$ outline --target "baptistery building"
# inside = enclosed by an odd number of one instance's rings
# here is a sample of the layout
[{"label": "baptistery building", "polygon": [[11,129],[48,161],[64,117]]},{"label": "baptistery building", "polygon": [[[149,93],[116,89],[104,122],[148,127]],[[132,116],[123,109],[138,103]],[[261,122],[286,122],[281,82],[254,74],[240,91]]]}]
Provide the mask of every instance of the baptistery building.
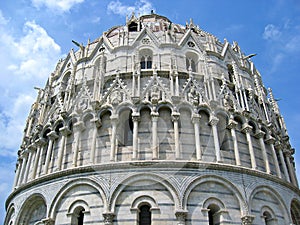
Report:
[{"label": "baptistery building", "polygon": [[95,40],[84,45],[73,41],[75,50],[71,49],[65,59],[60,60],[43,88],[38,88],[37,98],[31,108],[24,130],[24,136],[19,150],[13,190],[7,199],[5,225],[81,225],[90,224],[101,225],[226,225],[232,224],[255,225],[300,225],[300,193],[295,171],[294,150],[290,144],[286,127],[271,89],[266,89],[262,82],[262,77],[252,61],[255,54],[244,54],[237,42],[220,41],[213,35],[204,31],[191,20],[182,25],[174,23],[164,16],[153,14],[138,16],[133,14],[124,21],[124,25],[112,27]]}]

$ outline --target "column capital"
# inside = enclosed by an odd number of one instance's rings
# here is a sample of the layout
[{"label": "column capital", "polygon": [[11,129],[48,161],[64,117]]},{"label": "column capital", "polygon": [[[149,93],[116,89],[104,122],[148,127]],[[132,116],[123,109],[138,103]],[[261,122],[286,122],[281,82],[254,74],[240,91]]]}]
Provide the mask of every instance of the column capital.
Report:
[{"label": "column capital", "polygon": [[48,133],[47,136],[48,136],[50,140],[54,140],[58,138],[59,137],[55,131],[52,131]]},{"label": "column capital", "polygon": [[94,118],[90,120],[91,122],[95,123],[97,128],[100,128],[102,125],[101,119],[97,118]]},{"label": "column capital", "polygon": [[211,126],[216,126],[219,121],[219,119],[215,116],[210,116],[209,123]]},{"label": "column capital", "polygon": [[85,125],[84,125],[83,121],[79,121],[75,123],[74,123],[73,127],[75,132],[76,131],[78,131],[76,132],[81,131],[85,129]]},{"label": "column capital", "polygon": [[157,112],[151,112],[150,116],[151,114],[151,118],[153,122],[157,122],[157,121],[159,117],[159,113]]},{"label": "column capital", "polygon": [[250,124],[244,123],[242,127],[242,132],[245,133],[250,133],[252,130],[253,129],[252,126],[248,125]]},{"label": "column capital", "polygon": [[236,128],[238,123],[234,120],[233,119],[229,119],[227,126],[228,129],[235,129]]},{"label": "column capital", "polygon": [[171,114],[173,123],[174,121],[178,121],[180,116],[180,113],[176,112],[174,112]]},{"label": "column capital", "polygon": [[132,113],[132,120],[135,121],[140,121],[140,113]]},{"label": "column capital", "polygon": [[270,136],[266,139],[266,143],[272,145],[270,144],[274,144],[276,140],[274,137]]},{"label": "column capital", "polygon": [[46,138],[41,138],[43,137],[39,138],[35,141],[35,144],[38,146],[42,146],[46,144],[47,143],[45,139]]},{"label": "column capital", "polygon": [[63,136],[67,136],[72,133],[70,129],[66,126],[62,127],[58,130],[62,133]]},{"label": "column capital", "polygon": [[54,221],[55,223],[54,219],[50,218],[46,218],[48,219],[43,219],[42,222],[44,225],[54,225]]},{"label": "column capital", "polygon": [[185,221],[188,214],[188,211],[184,210],[177,210],[175,211],[175,215],[176,217],[178,222],[177,225],[185,225]]},{"label": "column capital", "polygon": [[292,152],[289,150],[284,150],[283,152],[285,156],[286,157],[290,158],[292,156]]},{"label": "column capital", "polygon": [[103,214],[104,220],[104,224],[107,225],[112,225],[113,223],[113,219],[115,215],[113,212],[104,212]]},{"label": "column capital", "polygon": [[28,147],[29,152],[35,151],[37,148],[36,144],[35,143],[31,143]]},{"label": "column capital", "polygon": [[242,225],[252,225],[253,219],[254,221],[255,216],[251,215],[246,215],[241,217],[242,223]]},{"label": "column capital", "polygon": [[258,130],[255,134],[254,136],[259,139],[264,137],[265,136],[265,132],[261,131],[263,130]]},{"label": "column capital", "polygon": [[194,113],[192,115],[192,123],[195,123],[193,124],[198,123],[200,122],[201,115]]}]

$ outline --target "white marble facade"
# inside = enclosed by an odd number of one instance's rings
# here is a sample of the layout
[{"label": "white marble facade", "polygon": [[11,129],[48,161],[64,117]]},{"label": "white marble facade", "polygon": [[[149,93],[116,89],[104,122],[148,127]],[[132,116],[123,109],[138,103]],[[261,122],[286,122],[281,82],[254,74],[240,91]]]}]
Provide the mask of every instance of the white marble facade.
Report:
[{"label": "white marble facade", "polygon": [[70,224],[75,225],[89,224],[142,225],[242,224],[247,225],[300,225],[300,196],[293,158],[294,150],[290,144],[285,124],[271,90],[264,88],[260,74],[251,60],[252,55],[244,55],[236,41],[232,45],[226,40],[222,43],[214,36],[202,30],[190,20],[184,26],[173,23],[165,17],[155,14],[136,17],[133,13],[124,26],[113,27],[96,40],[85,45],[79,45],[78,51],[71,50],[65,59],[59,61],[44,88],[40,90],[29,114],[24,132],[23,142],[18,153],[14,188],[6,203],[7,213],[4,225]]}]

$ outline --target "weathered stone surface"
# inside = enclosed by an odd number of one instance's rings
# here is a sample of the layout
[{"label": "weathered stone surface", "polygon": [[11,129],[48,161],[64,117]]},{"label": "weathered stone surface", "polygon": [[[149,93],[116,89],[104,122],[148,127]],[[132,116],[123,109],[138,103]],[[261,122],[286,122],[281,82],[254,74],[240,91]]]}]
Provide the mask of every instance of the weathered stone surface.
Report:
[{"label": "weathered stone surface", "polygon": [[[152,14],[139,17],[132,15],[124,26],[117,26],[104,33],[101,37],[76,51],[71,51],[66,58],[58,63],[45,88],[41,89],[27,120],[24,137],[19,154],[13,191],[6,201],[7,213],[4,225],[19,224],[80,224],[83,218],[83,224],[137,224],[151,213],[151,225],[228,224],[299,224],[300,195],[293,160],[294,149],[290,145],[284,122],[271,90],[264,89],[259,73],[253,64],[241,51],[236,42],[232,46],[225,40],[223,44],[214,36],[202,30],[191,21],[184,26],[173,23],[163,16]],[[145,208],[147,214],[139,215]]]}]

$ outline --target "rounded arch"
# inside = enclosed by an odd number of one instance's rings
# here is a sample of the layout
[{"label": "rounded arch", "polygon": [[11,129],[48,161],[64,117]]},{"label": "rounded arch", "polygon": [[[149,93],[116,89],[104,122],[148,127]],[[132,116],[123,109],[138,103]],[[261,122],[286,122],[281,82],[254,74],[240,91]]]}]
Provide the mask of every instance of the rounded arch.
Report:
[{"label": "rounded arch", "polygon": [[61,83],[64,87],[65,89],[69,81],[71,74],[71,69],[68,69],[67,72],[66,70],[62,76]]},{"label": "rounded arch", "polygon": [[165,187],[171,195],[173,199],[172,199],[175,205],[175,208],[179,208],[180,204],[179,197],[178,199],[178,194],[174,186],[168,181],[166,177],[163,177],[156,174],[148,173],[144,173],[142,177],[141,174],[137,173],[138,174],[131,174],[125,177],[119,181],[119,183],[114,190],[112,194],[112,196],[109,202],[110,209],[113,213],[115,208],[117,199],[120,194],[126,187],[126,186],[138,181],[147,180],[157,182]]},{"label": "rounded arch", "polygon": [[263,206],[260,211],[261,215],[260,215],[263,220],[265,223],[265,225],[268,225],[273,223],[269,223],[273,220],[276,220],[276,217],[274,212],[271,208],[267,206]]},{"label": "rounded arch", "polygon": [[[194,188],[197,186],[206,182],[216,182],[223,185],[229,189],[234,195],[237,199],[239,203],[239,207],[241,211],[242,215],[244,212],[244,207],[243,207],[245,200],[239,189],[232,183],[226,179],[222,177],[214,175],[206,175],[195,178],[193,181],[191,181],[189,185],[185,190],[183,195],[182,204],[183,209],[187,210],[187,205],[189,196]],[[209,201],[206,202],[209,203]]]},{"label": "rounded arch", "polygon": [[109,113],[111,116],[113,112],[113,111],[111,107],[102,107],[98,112],[97,114],[97,118],[100,118],[101,120],[101,118],[104,114]]},{"label": "rounded arch", "polygon": [[70,214],[75,212],[77,208],[81,207],[82,209],[83,207],[85,212],[89,212],[90,210],[90,208],[87,202],[83,200],[77,200],[73,202],[68,209],[68,213],[70,213]]},{"label": "rounded arch", "polygon": [[233,117],[235,121],[241,124],[242,125],[246,123],[247,122],[245,118],[242,116],[238,114],[235,114]]},{"label": "rounded arch", "polygon": [[197,108],[199,109],[197,111],[199,115],[201,112],[204,113],[209,117],[210,117],[212,113],[210,108],[206,107],[202,106],[204,107]]},{"label": "rounded arch", "polygon": [[133,201],[131,205],[131,209],[134,210],[138,210],[141,205],[144,204],[148,204],[151,208],[151,210],[156,209],[158,209],[158,205],[154,198],[150,197],[152,196],[145,195],[141,195],[143,196],[140,196],[133,200]]},{"label": "rounded arch", "polygon": [[290,206],[290,211],[292,219],[292,223],[296,225],[300,225],[300,199],[299,199],[293,198],[295,199],[292,199]]},{"label": "rounded arch", "polygon": [[251,120],[248,122],[248,126],[249,124],[252,128],[253,135],[254,134],[255,134],[259,131],[259,127],[257,123],[255,121]]},{"label": "rounded arch", "polygon": [[8,225],[15,224],[14,221],[15,223],[15,208],[14,204],[10,204],[7,210],[6,216],[4,221],[4,225]]},{"label": "rounded arch", "polygon": [[139,112],[145,109],[147,109],[151,111],[152,111],[152,106],[148,103],[146,104],[139,104],[137,108],[137,112]]},{"label": "rounded arch", "polygon": [[169,109],[172,114],[174,110],[174,109],[172,104],[167,102],[168,103],[162,103],[158,105],[156,109],[157,111],[157,113],[160,109],[165,108]]},{"label": "rounded arch", "polygon": [[84,122],[89,121],[95,118],[95,114],[91,111],[89,111],[85,112],[82,116],[82,121]]},{"label": "rounded arch", "polygon": [[56,131],[58,133],[60,128],[64,126],[65,122],[62,118],[60,118],[56,121],[55,122],[53,126],[53,131]]},{"label": "rounded arch", "polygon": [[49,137],[46,135],[52,131],[51,125],[49,124],[47,124],[43,129],[41,132],[43,138],[47,139]]},{"label": "rounded arch", "polygon": [[[290,218],[289,215],[288,211],[289,211],[284,201],[278,192],[273,188],[269,186],[265,185],[258,185],[255,187],[253,187],[253,189],[249,196],[250,197],[246,200],[249,202],[249,212],[251,212],[256,209],[252,209],[252,204],[256,195],[261,192],[261,193],[265,193],[271,196],[278,201],[279,205],[282,210],[282,213],[285,221],[286,221]],[[264,201],[264,206],[269,206],[265,204],[265,202]],[[263,201],[262,199],[261,201]]]},{"label": "rounded arch", "polygon": [[139,50],[139,54],[140,68],[143,69],[150,69],[152,68],[153,58],[153,50],[148,47],[146,48],[140,48]]},{"label": "rounded arch", "polygon": [[130,110],[132,112],[134,112],[134,105],[131,104],[133,103],[127,102],[123,102],[117,106],[115,110],[118,115],[122,113],[123,111]]},{"label": "rounded arch", "polygon": [[189,103],[188,102],[184,102],[182,103],[177,106],[177,109],[180,113],[180,110],[185,110],[189,111],[192,116],[194,112],[194,110],[193,106]]},{"label": "rounded arch", "polygon": [[73,180],[64,185],[58,192],[54,198],[50,206],[49,213],[49,217],[51,218],[55,218],[56,211],[58,206],[64,195],[68,192],[73,188],[77,186],[83,185],[87,185],[97,190],[99,193],[101,197],[102,202],[103,200],[104,209],[106,209],[108,205],[107,204],[107,198],[103,189],[98,183],[90,179],[86,178],[80,178]]},{"label": "rounded arch", "polygon": [[198,72],[198,65],[199,55],[194,51],[193,51],[190,50],[185,53],[186,61],[186,68],[189,72],[190,69],[192,72]]},{"label": "rounded arch", "polygon": [[219,199],[214,197],[210,197],[206,199],[203,204],[203,208],[207,208],[211,205],[216,205],[220,207],[218,208],[225,208],[225,206],[223,202]]},{"label": "rounded arch", "polygon": [[47,216],[47,206],[45,198],[42,194],[38,193],[39,194],[34,194],[28,197],[24,203],[23,203],[21,208],[20,208],[18,216],[16,219],[16,224],[30,224],[34,222],[41,221],[41,220],[46,218]]}]

